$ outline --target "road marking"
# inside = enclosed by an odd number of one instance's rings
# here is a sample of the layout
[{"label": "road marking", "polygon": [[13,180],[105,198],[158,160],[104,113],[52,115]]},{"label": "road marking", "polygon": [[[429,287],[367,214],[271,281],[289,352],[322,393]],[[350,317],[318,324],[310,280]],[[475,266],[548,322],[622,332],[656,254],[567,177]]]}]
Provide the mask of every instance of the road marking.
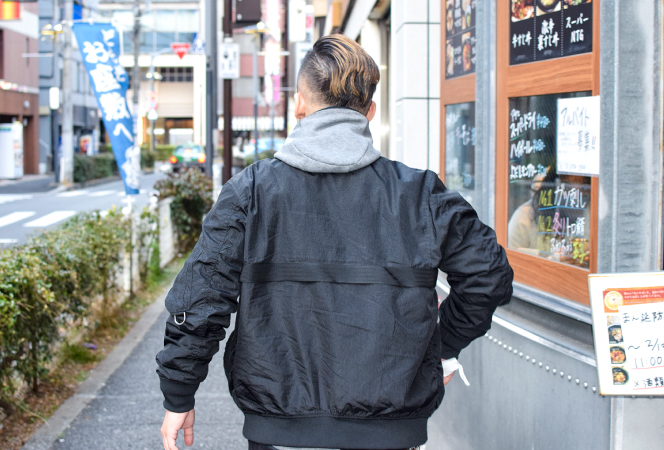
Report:
[{"label": "road marking", "polygon": [[90,192],[86,190],[74,190],[72,191],[64,192],[57,195],[59,197],[74,197],[84,195],[86,195]]},{"label": "road marking", "polygon": [[119,191],[115,190],[104,190],[100,191],[94,192],[90,194],[90,197],[98,197],[105,196],[117,193]]},{"label": "road marking", "polygon": [[[118,195],[123,197],[128,195],[125,193],[127,192],[122,191],[121,190],[118,194]],[[139,192],[139,194],[144,194],[148,191],[145,189],[140,189]],[[134,195],[138,195],[136,194],[132,194],[132,196]]]},{"label": "road marking", "polygon": [[25,211],[21,212],[14,212],[4,216],[0,218],[0,227],[2,227],[23,220],[36,214],[36,212],[30,211]]},{"label": "road marking", "polygon": [[24,223],[24,227],[46,227],[61,221],[76,214],[76,211],[55,211],[48,214],[25,224]]},{"label": "road marking", "polygon": [[0,204],[2,204],[20,200],[24,200],[31,199],[33,195],[22,195],[18,194],[14,195],[10,194],[2,194],[4,195],[0,195]]},{"label": "road marking", "polygon": [[14,244],[18,242],[18,240],[16,239],[10,239],[0,238],[0,245],[5,244]]}]

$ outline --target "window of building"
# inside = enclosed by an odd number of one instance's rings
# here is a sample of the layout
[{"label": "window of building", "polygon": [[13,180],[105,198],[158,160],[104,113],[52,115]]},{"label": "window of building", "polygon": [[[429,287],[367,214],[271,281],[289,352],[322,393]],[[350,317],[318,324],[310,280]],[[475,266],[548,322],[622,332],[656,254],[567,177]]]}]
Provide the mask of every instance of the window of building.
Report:
[{"label": "window of building", "polygon": [[161,67],[156,69],[162,76],[162,82],[193,82],[193,67]]},{"label": "window of building", "polygon": [[440,177],[448,188],[457,191],[473,206],[475,191],[475,75],[476,53],[475,26],[476,16],[475,1],[465,0],[445,0],[443,16],[445,21],[442,31],[442,60],[443,76],[441,82],[441,117],[444,126],[441,127],[441,141]]},{"label": "window of building", "polygon": [[530,0],[513,0],[498,3],[497,11],[496,214],[496,232],[500,243],[505,247],[517,281],[564,298],[588,304],[587,274],[597,271],[597,210],[598,178],[558,173],[556,135],[559,99],[599,95],[599,68],[598,35],[599,2],[588,0],[545,2]]}]

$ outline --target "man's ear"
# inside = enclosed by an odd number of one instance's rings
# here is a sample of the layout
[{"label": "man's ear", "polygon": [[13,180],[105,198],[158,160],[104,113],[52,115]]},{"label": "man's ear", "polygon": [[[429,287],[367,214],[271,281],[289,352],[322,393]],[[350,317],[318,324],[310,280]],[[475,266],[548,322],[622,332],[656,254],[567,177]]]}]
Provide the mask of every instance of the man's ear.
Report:
[{"label": "man's ear", "polygon": [[376,109],[377,107],[375,102],[373,101],[372,101],[369,109],[366,115],[368,121],[371,121],[374,117],[376,113]]},{"label": "man's ear", "polygon": [[300,120],[307,116],[306,109],[307,105],[304,96],[299,92],[295,94],[295,109],[294,113],[297,120]]}]

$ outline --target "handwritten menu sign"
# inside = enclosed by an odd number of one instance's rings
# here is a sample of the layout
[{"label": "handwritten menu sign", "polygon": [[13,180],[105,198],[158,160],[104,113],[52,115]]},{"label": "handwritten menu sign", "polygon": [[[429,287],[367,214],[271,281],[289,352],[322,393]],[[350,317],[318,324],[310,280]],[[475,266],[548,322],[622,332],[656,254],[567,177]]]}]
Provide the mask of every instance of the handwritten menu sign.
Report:
[{"label": "handwritten menu sign", "polygon": [[475,72],[476,54],[475,20],[476,0],[446,0],[445,22],[446,28],[446,51],[445,55],[446,77],[448,79],[473,73]]},{"label": "handwritten menu sign", "polygon": [[592,52],[592,15],[593,9],[592,0],[511,0],[510,45],[510,64],[513,65]]},{"label": "handwritten menu sign", "polygon": [[590,213],[591,209],[590,178],[557,173],[557,147],[556,134],[558,113],[557,104],[559,99],[586,96],[585,92],[514,98],[509,99],[510,115],[509,134],[509,171],[508,206],[509,210],[508,235],[508,247],[528,254],[583,268],[590,268]]},{"label": "handwritten menu sign", "polygon": [[600,122],[600,96],[592,97],[558,99],[557,136],[557,173],[575,174],[591,176],[599,176]]},{"label": "handwritten menu sign", "polygon": [[473,204],[474,184],[475,140],[476,136],[475,127],[475,103],[471,102],[445,106],[445,185],[449,188],[459,192],[471,205]]},{"label": "handwritten menu sign", "polygon": [[634,274],[598,274],[589,276],[589,284],[595,346],[600,392],[603,395],[664,395],[664,272]]}]

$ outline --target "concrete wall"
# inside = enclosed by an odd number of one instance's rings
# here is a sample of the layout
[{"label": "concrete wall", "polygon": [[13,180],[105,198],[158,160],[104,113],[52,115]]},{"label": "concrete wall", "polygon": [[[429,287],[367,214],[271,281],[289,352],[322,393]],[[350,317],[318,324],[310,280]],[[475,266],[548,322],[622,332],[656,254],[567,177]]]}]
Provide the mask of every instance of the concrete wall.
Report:
[{"label": "concrete wall", "polygon": [[389,155],[391,159],[401,161],[410,166],[439,172],[440,108],[440,0],[397,0],[392,2],[391,11],[391,32],[390,93],[392,109],[390,113],[391,120],[390,149]]}]

